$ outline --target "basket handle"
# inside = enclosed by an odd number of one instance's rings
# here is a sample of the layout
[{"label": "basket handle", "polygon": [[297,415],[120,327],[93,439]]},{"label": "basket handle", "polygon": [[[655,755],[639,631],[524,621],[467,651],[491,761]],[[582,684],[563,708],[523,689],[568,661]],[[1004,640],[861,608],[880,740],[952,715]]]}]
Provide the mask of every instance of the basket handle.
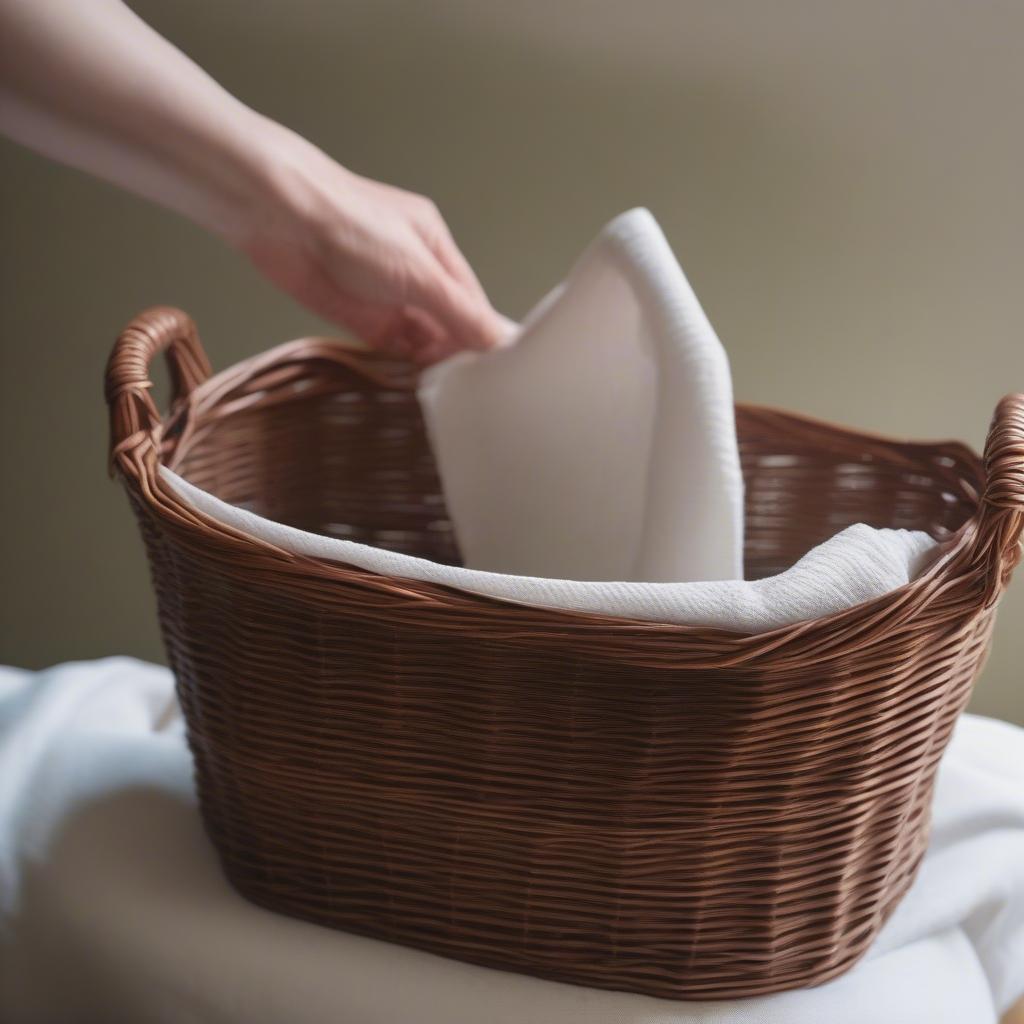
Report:
[{"label": "basket handle", "polygon": [[161,427],[160,414],[151,396],[152,382],[149,378],[150,363],[158,353],[165,353],[171,380],[173,408],[211,375],[211,367],[201,344],[194,322],[185,312],[172,307],[160,306],[149,309],[135,317],[117,338],[106,368],[105,393],[110,415],[109,459],[111,472],[115,467],[138,476],[145,462],[145,456],[158,450]]},{"label": "basket handle", "polygon": [[980,508],[976,550],[981,554],[986,570],[985,607],[992,605],[1005,587],[1014,568],[1021,558],[1021,539],[1024,528],[1024,394],[1010,394],[1000,400],[993,415],[984,450],[986,482]]}]

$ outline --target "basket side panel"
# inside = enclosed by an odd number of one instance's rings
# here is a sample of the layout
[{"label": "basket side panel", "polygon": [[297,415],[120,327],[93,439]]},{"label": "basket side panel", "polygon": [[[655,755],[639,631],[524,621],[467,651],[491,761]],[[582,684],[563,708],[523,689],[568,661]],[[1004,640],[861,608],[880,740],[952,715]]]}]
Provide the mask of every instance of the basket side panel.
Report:
[{"label": "basket side panel", "polygon": [[273,909],[449,956],[597,987],[620,988],[673,998],[734,997],[819,982],[840,972],[862,954],[913,877],[923,851],[935,767],[983,655],[990,624],[985,618],[922,642],[912,629],[841,658],[786,670],[633,670],[570,650],[555,632],[521,636],[515,644],[481,640],[469,630],[453,634],[424,610],[415,625],[403,614],[366,613],[367,593],[354,584],[308,593],[275,574],[227,575],[192,549],[170,542],[160,562],[165,630],[188,718],[204,817],[232,882],[250,898]]},{"label": "basket side panel", "polygon": [[[676,998],[737,997],[822,982],[860,957],[911,881],[924,850],[934,771],[987,648],[992,617],[957,580],[933,598],[849,615],[843,622],[797,628],[743,660],[742,641],[717,634],[521,609],[425,585],[274,555],[137,504],[154,576],[165,640],[186,716],[204,819],[231,881],[251,899],[275,910],[454,957],[570,982]],[[383,386],[331,362],[320,348],[306,366],[269,367],[196,417],[167,453],[175,469],[224,499],[296,526],[445,561],[458,560],[418,409],[408,388]],[[820,541],[853,522],[924,529],[942,540],[975,510],[980,468],[962,448],[885,444],[766,411],[740,411],[738,421],[747,491],[747,565],[753,578],[783,569]]]}]

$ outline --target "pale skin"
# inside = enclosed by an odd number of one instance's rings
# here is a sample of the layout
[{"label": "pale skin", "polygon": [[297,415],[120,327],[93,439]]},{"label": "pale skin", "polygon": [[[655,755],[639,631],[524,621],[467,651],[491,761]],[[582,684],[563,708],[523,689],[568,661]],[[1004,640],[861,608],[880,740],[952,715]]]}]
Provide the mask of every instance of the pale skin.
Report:
[{"label": "pale skin", "polygon": [[[490,349],[507,337],[509,323],[494,311],[434,204],[429,199],[356,175],[294,133],[243,105],[117,0],[0,0],[0,132],[47,156],[93,174],[188,217],[248,257],[265,276],[317,314],[350,330],[369,344],[429,364],[461,349]],[[1002,1017],[1003,1024],[1024,1024],[1024,997]]]},{"label": "pale skin", "polygon": [[47,156],[93,174],[188,217],[246,256],[267,278],[311,310],[375,346],[428,364],[461,349],[488,349],[506,338],[509,323],[496,313],[434,204],[428,198],[354,174],[300,136],[242,104],[118,0],[0,0],[0,132]]}]

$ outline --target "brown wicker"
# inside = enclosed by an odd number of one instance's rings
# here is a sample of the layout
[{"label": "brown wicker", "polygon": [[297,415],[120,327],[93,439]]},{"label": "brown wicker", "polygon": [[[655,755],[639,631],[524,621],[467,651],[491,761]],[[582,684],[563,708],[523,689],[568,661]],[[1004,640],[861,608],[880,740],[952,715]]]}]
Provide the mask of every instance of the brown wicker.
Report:
[{"label": "brown wicker", "polygon": [[[901,443],[765,408],[736,409],[747,492],[745,565],[753,579],[777,572],[851,522],[926,530],[947,545],[951,558],[892,594],[834,615],[757,636],[536,609],[282,552],[211,520],[180,501],[157,476],[161,461],[226,500],[291,525],[449,562],[458,558],[407,370],[352,346],[316,338],[288,343],[213,377],[188,316],[164,307],[140,315],[118,339],[107,371],[112,463],[124,481],[148,547],[166,645],[187,720],[205,823],[232,883],[251,900],[281,912],[459,959],[579,984],[678,998],[738,997],[824,982],[859,959],[912,881],[926,844],[935,769],[986,653],[997,600],[1018,557],[1024,512],[1024,396],[1006,397],[996,410],[983,461],[960,443]],[[148,363],[166,349],[176,396],[165,426],[151,400]]]}]

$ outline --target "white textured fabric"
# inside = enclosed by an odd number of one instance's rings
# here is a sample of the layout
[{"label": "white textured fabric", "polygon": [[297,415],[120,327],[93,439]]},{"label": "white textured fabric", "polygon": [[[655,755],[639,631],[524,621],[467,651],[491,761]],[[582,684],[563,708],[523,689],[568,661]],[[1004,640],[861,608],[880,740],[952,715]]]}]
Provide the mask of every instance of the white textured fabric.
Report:
[{"label": "white textured fabric", "polygon": [[743,483],[736,438],[731,375],[723,348],[655,220],[646,209],[634,209],[609,222],[578,261],[565,281],[531,312],[513,343],[493,353],[461,353],[424,373],[419,393],[451,516],[466,565],[490,571],[581,580],[656,581],[702,581],[743,578]]},{"label": "white textured fabric", "polygon": [[225,503],[161,466],[162,476],[183,500],[215,520],[292,553],[334,560],[386,575],[438,583],[513,602],[547,608],[586,611],[655,622],[697,625],[755,633],[839,611],[889,592],[910,581],[934,560],[938,547],[928,535],[918,531],[876,529],[858,523],[816,547],[783,574],[756,581],[731,580],[685,583],[592,582],[517,576],[454,567],[350,541],[322,536],[279,524]]},{"label": "white textured fabric", "polygon": [[1024,993],[1024,732],[1003,723],[965,716],[939,771],[931,845],[917,881],[863,962],[841,978],[819,988],[739,1001],[683,1003],[565,985],[482,968],[292,920],[246,903],[226,884],[193,803],[192,767],[167,670],[126,659],[60,666],[38,674],[0,668],[0,1019],[6,1024],[221,1022],[227,1024],[732,1024],[989,1024]]}]

